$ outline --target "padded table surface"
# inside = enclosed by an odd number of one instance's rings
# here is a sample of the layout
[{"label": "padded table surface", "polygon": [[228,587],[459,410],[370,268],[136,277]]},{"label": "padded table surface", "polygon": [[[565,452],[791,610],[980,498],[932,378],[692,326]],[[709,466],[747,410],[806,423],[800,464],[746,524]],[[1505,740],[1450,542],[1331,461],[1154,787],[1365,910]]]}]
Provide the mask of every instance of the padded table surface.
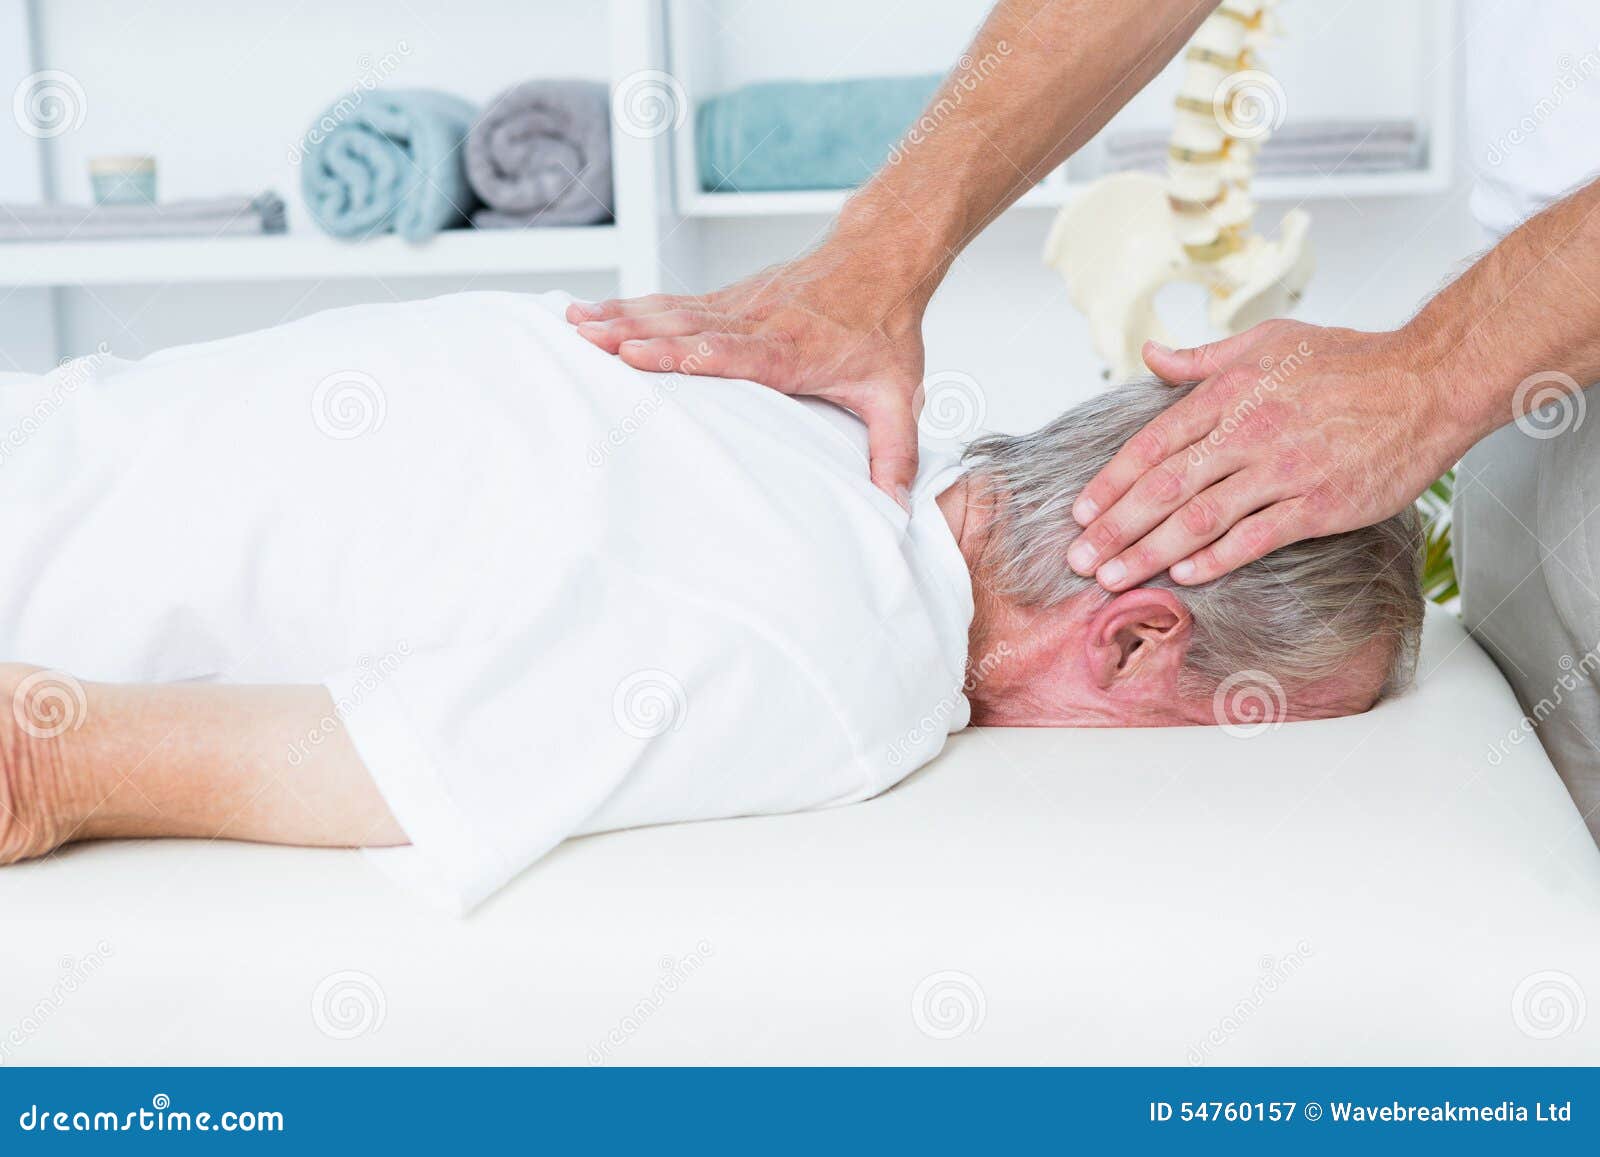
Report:
[{"label": "padded table surface", "polygon": [[878,800],[831,812],[655,828],[572,840],[466,920],[422,908],[358,853],[175,841],[94,844],[0,873],[0,1062],[27,1063],[1330,1063],[1600,1063],[1600,954],[1600,855],[1536,741],[1500,745],[1522,716],[1500,675],[1449,615],[1431,614],[1418,689],[1362,717],[1281,726],[1246,739],[1214,728],[1126,731],[974,730],[954,737],[945,755]]}]

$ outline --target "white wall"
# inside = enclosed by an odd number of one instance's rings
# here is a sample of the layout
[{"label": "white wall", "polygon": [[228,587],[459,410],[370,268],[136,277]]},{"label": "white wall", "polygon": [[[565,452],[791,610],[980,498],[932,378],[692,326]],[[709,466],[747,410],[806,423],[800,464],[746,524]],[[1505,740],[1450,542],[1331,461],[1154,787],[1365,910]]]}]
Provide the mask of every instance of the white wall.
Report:
[{"label": "white wall", "polygon": [[[354,0],[302,5],[195,4],[186,0],[48,0],[41,15],[47,66],[69,70],[85,85],[89,113],[82,128],[58,142],[60,193],[87,199],[86,159],[102,153],[151,152],[159,157],[162,194],[168,197],[276,187],[291,201],[292,227],[306,226],[288,149],[323,106],[404,43],[409,47],[388,83],[441,86],[480,100],[517,79],[537,75],[606,75],[604,5],[543,0]],[[930,370],[960,369],[985,388],[990,426],[1014,430],[1035,425],[1096,385],[1098,368],[1081,321],[1067,303],[1060,281],[1037,258],[1050,213],[1030,209],[1004,217],[964,255],[935,302],[927,328]],[[1299,314],[1308,320],[1362,327],[1399,324],[1478,244],[1466,212],[1464,180],[1447,195],[1309,203],[1320,267]],[[74,351],[104,340],[121,356],[137,356],[166,345],[250,329],[349,301],[423,295],[469,287],[551,288],[551,281],[460,279],[387,283],[158,286],[66,292],[64,330]],[[730,7],[738,21],[720,26],[718,52],[745,64],[784,45],[793,72],[827,75],[871,72],[881,48],[884,71],[920,71],[966,34],[983,12],[982,0],[956,0],[892,9],[829,0],[818,7],[745,3]],[[682,227],[692,253],[681,274],[691,284],[705,288],[781,259],[815,240],[822,218],[693,221]],[[1312,10],[1309,0],[1288,0],[1282,12],[1301,53],[1316,53],[1314,34],[1367,37],[1375,56],[1361,68],[1389,84],[1417,62],[1388,59],[1376,0]],[[845,38],[812,30],[797,41],[796,25],[871,10]],[[1180,336],[1204,339],[1196,298],[1171,318]],[[610,293],[609,278],[563,279],[560,285],[584,297]],[[0,349],[23,350],[26,337],[0,307]],[[1271,229],[1285,205],[1266,205],[1260,223]],[[1402,5],[1394,19],[1412,20]]]},{"label": "white wall", "polygon": [[[54,358],[55,339],[51,315],[51,293],[46,290],[20,290],[0,286],[0,374],[37,368]],[[0,202],[37,200],[43,193],[40,142],[7,119],[0,121]],[[26,17],[24,0],[0,0],[0,79],[24,76],[29,70],[30,45],[26,36],[12,34],[13,30],[22,28]],[[0,85],[7,95],[15,84],[14,79],[10,85]]]}]

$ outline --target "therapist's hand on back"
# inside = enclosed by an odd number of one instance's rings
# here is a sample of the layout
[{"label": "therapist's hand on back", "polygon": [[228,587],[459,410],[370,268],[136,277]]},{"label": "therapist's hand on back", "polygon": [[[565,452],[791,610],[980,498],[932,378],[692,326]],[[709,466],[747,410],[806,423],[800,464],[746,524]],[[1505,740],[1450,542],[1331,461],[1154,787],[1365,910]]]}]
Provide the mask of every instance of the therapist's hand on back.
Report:
[{"label": "therapist's hand on back", "polygon": [[858,252],[833,240],[812,253],[712,293],[699,296],[653,296],[571,305],[566,315],[583,337],[638,369],[754,380],[785,393],[820,396],[853,410],[867,423],[872,482],[906,508],[918,465],[917,418],[924,361],[921,299],[883,284],[861,268]]},{"label": "therapist's hand on back", "polygon": [[1109,590],[1125,590],[1167,570],[1177,584],[1205,583],[1294,541],[1354,530],[1394,515],[1452,465],[1473,439],[1436,375],[1420,371],[1427,362],[1406,332],[1370,333],[1273,320],[1217,343],[1176,351],[1148,342],[1143,353],[1150,369],[1169,382],[1201,381],[1197,388],[1147,426],[1087,485],[1073,507],[1073,517],[1085,528],[1067,557],[1075,572],[1096,577]]},{"label": "therapist's hand on back", "polygon": [[585,337],[640,369],[751,379],[784,392],[824,397],[854,410],[868,426],[872,481],[904,506],[917,469],[917,413],[924,362],[921,323],[928,299],[962,250],[991,220],[1083,144],[1182,47],[1218,0],[1149,0],[1134,6],[1115,0],[1008,0],[995,6],[954,69],[886,164],[847,203],[828,240],[813,253],[711,294],[683,297],[657,296],[572,306],[567,315]]}]

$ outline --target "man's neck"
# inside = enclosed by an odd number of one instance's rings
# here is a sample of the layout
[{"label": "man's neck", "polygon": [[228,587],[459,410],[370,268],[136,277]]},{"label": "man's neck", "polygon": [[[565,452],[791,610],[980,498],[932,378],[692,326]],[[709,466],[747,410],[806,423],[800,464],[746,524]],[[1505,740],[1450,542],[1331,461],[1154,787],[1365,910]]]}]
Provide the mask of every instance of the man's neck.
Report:
[{"label": "man's neck", "polygon": [[967,528],[969,508],[968,502],[969,476],[964,475],[937,497],[936,501],[966,561],[970,573],[974,561],[968,551],[968,545],[965,539]]},{"label": "man's neck", "polygon": [[980,654],[990,640],[999,602],[984,580],[981,563],[988,515],[981,488],[972,485],[972,474],[966,474],[939,496],[936,500],[966,563],[972,587],[974,612],[969,629],[969,654]]}]

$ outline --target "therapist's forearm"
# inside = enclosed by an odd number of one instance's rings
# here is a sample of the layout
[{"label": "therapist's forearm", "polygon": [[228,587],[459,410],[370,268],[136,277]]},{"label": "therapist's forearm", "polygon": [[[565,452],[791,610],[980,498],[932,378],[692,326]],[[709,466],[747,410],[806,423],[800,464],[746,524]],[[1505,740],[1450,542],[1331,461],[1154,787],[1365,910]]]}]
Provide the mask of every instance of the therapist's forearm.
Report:
[{"label": "therapist's forearm", "polygon": [[678,294],[573,304],[566,315],[585,339],[639,369],[749,379],[790,394],[818,396],[854,411],[867,425],[871,481],[908,510],[919,461],[918,421],[926,359],[921,330],[926,306],[951,264],[978,231],[1098,130],[1187,40],[1218,0],[1003,0],[883,168],[848,202],[821,245],[795,259],[705,295]]},{"label": "therapist's forearm", "polygon": [[833,238],[872,271],[883,292],[906,296],[919,311],[964,246],[1002,211],[1084,143],[1171,59],[1216,5],[1214,0],[1001,0],[916,125],[884,168],[846,204]]},{"label": "therapist's forearm", "polygon": [[1564,374],[1582,387],[1600,380],[1600,288],[1595,285],[1595,270],[1600,268],[1600,182],[1596,180],[1529,220],[1508,236],[1449,287],[1440,293],[1400,332],[1426,372],[1449,401],[1463,448],[1517,417],[1513,410],[1519,386],[1535,374]]}]

